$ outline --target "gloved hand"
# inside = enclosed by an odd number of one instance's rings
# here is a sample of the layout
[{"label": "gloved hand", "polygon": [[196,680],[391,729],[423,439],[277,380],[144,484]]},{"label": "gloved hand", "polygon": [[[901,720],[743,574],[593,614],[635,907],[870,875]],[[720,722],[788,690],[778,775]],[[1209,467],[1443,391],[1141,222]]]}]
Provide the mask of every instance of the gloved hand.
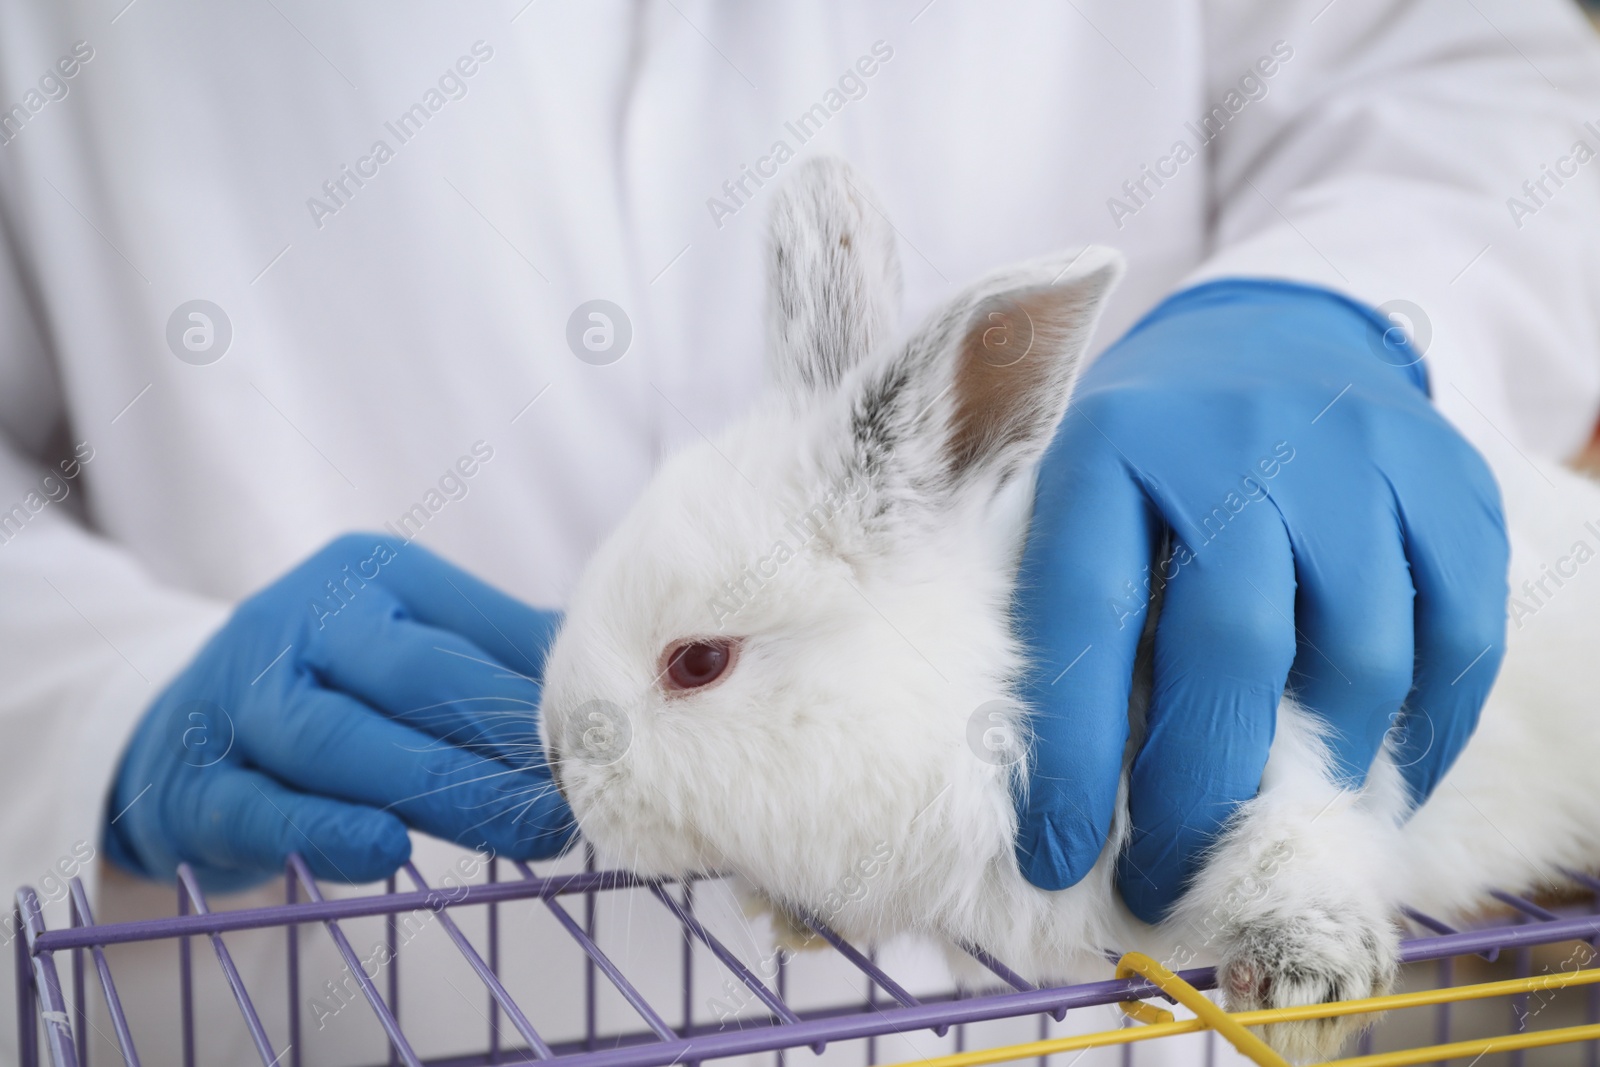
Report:
[{"label": "gloved hand", "polygon": [[1135,654],[1153,589],[1165,589],[1156,630],[1148,733],[1132,765],[1129,800],[1133,836],[1117,867],[1121,896],[1139,918],[1157,922],[1182,893],[1205,847],[1237,805],[1257,793],[1284,687],[1332,725],[1339,769],[1352,786],[1363,781],[1388,732],[1415,800],[1425,798],[1464,746],[1496,674],[1504,646],[1508,546],[1497,486],[1481,456],[1431,407],[1420,359],[1401,333],[1377,313],[1325,290],[1266,280],[1223,280],[1169,298],[1087,369],[1066,418],[1042,463],[1017,600],[1019,627],[1034,657],[1023,693],[1039,712],[1029,790],[1019,801],[1018,859],[1029,881],[1048,890],[1072,885],[1094,865],[1108,834],[1128,735],[1127,710]]},{"label": "gloved hand", "polygon": [[560,617],[523,605],[416,545],[377,535],[342,536],[245,603],[151,706],[130,740],[108,801],[107,854],[123,867],[154,878],[171,879],[179,860],[188,860],[209,890],[241,889],[281,871],[288,852],[300,851],[317,877],[360,883],[388,876],[410,856],[407,827],[510,858],[543,858],[558,853],[575,831],[571,813],[553,787],[538,744],[536,716],[543,659]]}]

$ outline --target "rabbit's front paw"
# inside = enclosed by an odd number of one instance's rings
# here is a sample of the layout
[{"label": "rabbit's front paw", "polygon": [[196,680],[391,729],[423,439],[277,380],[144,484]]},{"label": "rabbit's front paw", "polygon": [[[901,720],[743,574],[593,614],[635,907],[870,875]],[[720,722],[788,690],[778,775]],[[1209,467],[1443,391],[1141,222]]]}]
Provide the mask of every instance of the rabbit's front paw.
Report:
[{"label": "rabbit's front paw", "polygon": [[[1218,983],[1232,1012],[1279,1008],[1385,995],[1392,988],[1397,966],[1397,931],[1385,915],[1357,907],[1337,909],[1322,904],[1291,913],[1269,914],[1235,930],[1218,971]],[[1258,1030],[1265,1041],[1287,1058],[1297,1062],[1319,1062],[1336,1057],[1345,1039],[1375,1021],[1374,1016],[1344,1016],[1318,1020],[1272,1024]]]}]

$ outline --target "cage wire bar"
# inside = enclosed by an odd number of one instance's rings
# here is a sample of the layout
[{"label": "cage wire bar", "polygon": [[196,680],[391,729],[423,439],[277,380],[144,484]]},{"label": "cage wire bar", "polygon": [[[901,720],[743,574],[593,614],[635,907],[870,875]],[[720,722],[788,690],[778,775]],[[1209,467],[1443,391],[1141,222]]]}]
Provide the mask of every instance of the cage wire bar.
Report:
[{"label": "cage wire bar", "polygon": [[[782,1067],[788,1050],[822,1051],[835,1042],[866,1041],[868,1064],[877,1063],[878,1037],[919,1030],[943,1037],[954,1029],[955,1053],[920,1062],[939,1067],[962,1067],[1034,1057],[1042,1067],[1053,1052],[1121,1044],[1126,1065],[1135,1041],[1207,1029],[1211,1060],[1219,1036],[1298,1012],[1359,1010],[1344,1004],[1229,1015],[1199,996],[1216,983],[1210,967],[1173,973],[1136,953],[1122,957],[1117,979],[1055,987],[1036,987],[978,945],[960,947],[999,981],[995,989],[915,997],[865,953],[813,916],[803,922],[864,979],[866,999],[820,1010],[794,1011],[786,1001],[786,973],[781,952],[771,987],[695,917],[694,879],[649,881],[621,871],[597,871],[591,855],[582,872],[543,876],[517,861],[514,878],[502,877],[499,859],[489,859],[487,881],[448,889],[430,886],[412,863],[402,868],[410,890],[391,877],[382,893],[326,899],[301,856],[286,865],[283,905],[213,912],[189,867],[179,867],[176,917],[99,925],[80,879],[69,880],[69,927],[47,930],[38,894],[27,885],[17,892],[14,904],[19,1063],[28,1067],[89,1067],[88,987],[90,966],[123,1064],[140,1067],[138,1050],[104,950],[112,944],[178,940],[183,1064],[195,1065],[192,938],[209,940],[262,1067],[302,1067],[299,940],[305,927],[323,926],[387,1038],[390,1067],[470,1067],[552,1061],[566,1067],[694,1067],[706,1059],[775,1052]],[[1507,1050],[1514,1065],[1538,1042],[1585,1043],[1587,1067],[1600,1067],[1600,968],[1587,968],[1530,978],[1534,946],[1581,940],[1600,952],[1600,878],[1568,870],[1571,881],[1595,894],[1588,911],[1557,912],[1516,894],[1495,891],[1513,921],[1462,931],[1412,908],[1404,914],[1423,934],[1402,943],[1404,963],[1438,962],[1439,989],[1357,1002],[1368,1010],[1427,1005],[1435,1010],[1435,1047],[1373,1056],[1370,1030],[1352,1066],[1400,1065]],[[400,1024],[398,915],[429,910],[485,988],[488,1030],[483,1053],[423,1060]],[[558,1042],[546,1040],[502,982],[499,907],[523,899],[543,906],[583,955],[583,1038]],[[682,1002],[676,1025],[628,978],[597,942],[597,899],[601,893],[643,889],[681,929]],[[285,930],[288,968],[287,1044],[275,1047],[225,942],[226,933],[259,929]],[[694,1022],[695,946],[704,947],[768,1013],[720,1024]],[[1586,1026],[1521,1033],[1530,994],[1543,989],[1587,986]],[[1452,1004],[1492,996],[1511,997],[1511,1036],[1452,1043]],[[389,955],[384,993],[364,969],[340,922],[382,915]],[[1038,1017],[1040,1041],[995,1049],[967,1051],[968,1023]],[[1126,1014],[1121,1029],[1049,1040],[1048,1019],[1062,1020],[1071,1009],[1120,1003]],[[1454,987],[1455,959],[1475,954],[1493,962],[1503,950],[1515,953],[1516,980]],[[601,1034],[596,1005],[602,978],[638,1016],[635,1030]],[[487,958],[475,947],[448,912],[470,906],[487,906]],[[1199,1019],[1181,1020],[1143,1001],[1155,998],[1195,1006]],[[73,996],[69,1010],[57,957],[67,954]],[[583,896],[581,922],[559,900]],[[521,1043],[508,1045],[501,1020],[507,1020]],[[1283,1063],[1240,1048],[1259,1064]]]}]

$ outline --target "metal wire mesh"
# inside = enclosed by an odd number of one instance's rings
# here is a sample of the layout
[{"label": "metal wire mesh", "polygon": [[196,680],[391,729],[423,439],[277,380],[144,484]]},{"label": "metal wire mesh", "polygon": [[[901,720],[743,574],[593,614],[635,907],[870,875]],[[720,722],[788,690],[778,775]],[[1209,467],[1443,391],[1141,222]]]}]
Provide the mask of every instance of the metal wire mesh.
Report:
[{"label": "metal wire mesh", "polygon": [[[285,872],[285,904],[214,913],[190,870],[180,868],[176,917],[98,925],[80,879],[70,883],[70,926],[47,930],[37,893],[27,886],[16,894],[19,1063],[35,1067],[44,1055],[54,1067],[89,1067],[87,985],[96,984],[124,1064],[137,1067],[141,1062],[105,948],[133,942],[177,941],[184,1067],[196,1064],[194,940],[209,940],[260,1063],[267,1067],[302,1064],[301,940],[320,925],[342,957],[388,1042],[386,1063],[459,1067],[557,1061],[565,1067],[664,1067],[748,1054],[783,1052],[852,1041],[864,1043],[866,1062],[877,1063],[879,1037],[916,1031],[951,1035],[956,1052],[966,1047],[967,1025],[992,1020],[1038,1017],[1040,1037],[1069,1011],[1162,995],[1151,983],[1139,978],[1040,989],[977,946],[962,947],[994,977],[994,988],[964,995],[915,996],[867,954],[814,918],[805,921],[865,981],[867,997],[820,1010],[796,1010],[787,1003],[782,955],[769,985],[696,916],[694,883],[649,882],[614,870],[540,876],[521,863],[510,864],[514,877],[490,860],[487,882],[444,889],[429,885],[411,863],[382,893],[327,900],[298,855]],[[423,909],[432,914],[483,986],[488,1027],[481,1053],[444,1059],[421,1059],[401,1023],[399,916]],[[1453,985],[1459,958],[1513,953],[1519,977],[1531,974],[1533,947],[1568,942],[1600,944],[1600,879],[1569,871],[1574,882],[1597,894],[1593,902],[1554,910],[1515,894],[1495,893],[1511,917],[1478,929],[1456,930],[1432,916],[1408,909],[1407,917],[1421,935],[1403,942],[1402,959],[1411,964],[1437,960],[1439,985]],[[524,900],[546,909],[583,955],[583,1037],[553,1042],[542,1035],[502,980],[500,907]],[[662,906],[658,918],[676,924],[682,936],[681,1012],[650,1001],[600,946],[596,936],[596,899],[627,889],[644,890]],[[287,943],[288,1013],[285,1042],[274,1043],[225,941],[232,932],[281,929]],[[695,1022],[696,956],[706,953],[765,1010],[765,1017],[710,1024]],[[371,916],[383,916],[388,952],[384,991],[367,972],[341,924]],[[610,985],[638,1017],[633,1027],[602,1034],[595,1007],[602,980]],[[487,910],[487,953],[475,946],[451,915],[476,906]],[[1449,1002],[1434,1006],[1434,1041],[1451,1041],[1456,1016]],[[1530,992],[1511,999],[1510,1030],[1527,1025]],[[1590,1024],[1600,1023],[1600,985],[1591,985],[1585,1010]],[[1210,968],[1179,974],[1200,990],[1215,984]],[[1600,1067],[1600,1041],[1590,1041],[1583,1054],[1589,1067]],[[581,919],[562,902],[581,899]]]}]

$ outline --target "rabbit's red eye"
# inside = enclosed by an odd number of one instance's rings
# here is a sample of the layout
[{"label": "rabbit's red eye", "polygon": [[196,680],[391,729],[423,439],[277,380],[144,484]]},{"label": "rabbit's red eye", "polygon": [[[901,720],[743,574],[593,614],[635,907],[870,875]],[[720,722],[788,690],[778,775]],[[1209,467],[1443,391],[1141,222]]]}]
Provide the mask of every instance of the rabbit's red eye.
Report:
[{"label": "rabbit's red eye", "polygon": [[669,689],[690,690],[708,686],[725,675],[735,659],[736,649],[734,642],[724,639],[708,639],[681,643],[669,650],[664,675]]}]

